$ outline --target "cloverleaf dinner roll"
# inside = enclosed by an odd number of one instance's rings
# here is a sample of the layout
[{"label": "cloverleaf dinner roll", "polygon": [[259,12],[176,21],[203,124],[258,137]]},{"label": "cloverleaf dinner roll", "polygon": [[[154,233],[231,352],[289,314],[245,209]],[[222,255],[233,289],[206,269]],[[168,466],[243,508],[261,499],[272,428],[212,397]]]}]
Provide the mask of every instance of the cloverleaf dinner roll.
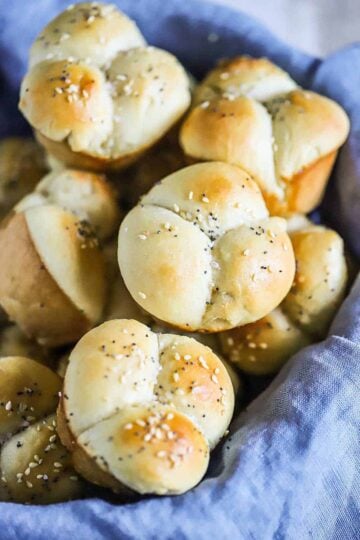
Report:
[{"label": "cloverleaf dinner roll", "polygon": [[347,270],[342,239],[336,232],[326,227],[313,225],[311,223],[303,228],[290,232],[296,260],[296,272],[293,285],[285,299],[279,307],[257,322],[222,333],[220,339],[224,356],[245,372],[260,375],[273,373],[279,370],[290,357],[303,347],[324,337],[333,317],[343,298],[347,283]]},{"label": "cloverleaf dinner roll", "polygon": [[164,494],[176,494],[183,493],[197,484],[206,472],[210,451],[224,434],[232,417],[234,405],[234,392],[228,373],[218,357],[207,347],[188,337],[166,334],[157,335],[146,326],[134,320],[113,320],[105,323],[86,334],[73,349],[65,376],[64,387],[58,410],[58,429],[62,441],[72,453],[75,467],[86,479],[117,491]]},{"label": "cloverleaf dinner roll", "polygon": [[27,336],[35,339],[40,345],[52,347],[69,343],[76,340],[94,325],[100,318],[105,300],[106,289],[104,264],[97,239],[88,223],[77,219],[74,215],[56,206],[49,205],[33,207],[23,212],[11,214],[0,226],[0,304],[12,321],[16,322]]},{"label": "cloverleaf dinner roll", "polygon": [[106,239],[114,233],[120,222],[120,212],[115,192],[105,176],[89,172],[71,169],[66,169],[52,172],[45,176],[37,185],[34,191],[26,196],[17,204],[16,211],[20,212],[32,207],[53,204],[61,207],[74,213],[78,218],[89,222],[100,239]]},{"label": "cloverleaf dinner roll", "polygon": [[193,106],[181,129],[180,142],[186,154],[195,161],[219,160],[238,165],[249,173],[259,185],[272,215],[284,215],[309,212],[320,202],[339,147],[344,143],[349,131],[349,121],[343,109],[333,101],[316,93],[299,88],[289,75],[265,58],[256,59],[243,56],[222,62],[210,72],[196,90]]},{"label": "cloverleaf dinner roll", "polygon": [[3,495],[2,499],[7,501],[38,504],[49,504],[79,498],[82,494],[83,484],[75,472],[71,462],[71,456],[64,446],[60,442],[56,432],[56,415],[51,415],[20,432],[9,440],[2,448],[0,458],[1,479]]},{"label": "cloverleaf dinner roll", "polygon": [[46,367],[29,358],[17,356],[0,358],[0,501],[46,504],[71,499],[80,495],[82,486],[71,464],[71,457],[59,440],[56,429],[56,418],[53,414],[57,405],[62,382],[59,376]]},{"label": "cloverleaf dinner roll", "polygon": [[286,221],[281,218],[270,217],[258,187],[244,170],[224,163],[216,162],[199,164],[185,168],[169,176],[156,185],[125,218],[120,227],[118,249],[119,266],[126,286],[134,299],[141,307],[160,320],[187,331],[218,332],[255,321],[267,314],[279,304],[288,292],[293,281],[295,266],[292,246],[286,231]]},{"label": "cloverleaf dinner roll", "polygon": [[21,85],[20,109],[35,131],[37,138],[52,156],[70,166],[98,170],[122,168],[133,161],[162,137],[183,114],[190,104],[189,80],[185,71],[173,55],[160,49],[146,46],[144,39],[134,23],[112,5],[94,2],[77,4],[59,15],[41,32],[31,49],[29,69]]},{"label": "cloverleaf dinner roll", "polygon": [[20,199],[33,190],[36,184],[46,172],[47,168],[45,164],[45,160],[42,149],[33,139],[22,137],[12,137],[0,140],[0,218],[4,217]]}]

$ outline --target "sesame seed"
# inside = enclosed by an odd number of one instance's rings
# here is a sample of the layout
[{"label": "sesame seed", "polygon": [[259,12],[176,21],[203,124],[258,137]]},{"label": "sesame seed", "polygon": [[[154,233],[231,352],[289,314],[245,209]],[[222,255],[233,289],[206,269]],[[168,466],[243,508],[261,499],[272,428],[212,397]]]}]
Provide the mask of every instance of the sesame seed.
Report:
[{"label": "sesame seed", "polygon": [[157,457],[162,458],[166,457],[167,453],[165,450],[160,450],[162,451],[158,451],[156,455]]},{"label": "sesame seed", "polygon": [[133,424],[131,423],[127,423],[124,427],[125,430],[129,430],[133,428]]},{"label": "sesame seed", "polygon": [[148,237],[144,234],[139,234],[138,237],[140,240],[146,240],[147,238]]},{"label": "sesame seed", "polygon": [[143,299],[146,299],[146,294],[144,292],[140,291],[138,292],[139,296]]},{"label": "sesame seed", "polygon": [[150,433],[149,433],[145,434],[145,435],[143,439],[145,442],[149,442],[151,440],[152,436]]},{"label": "sesame seed", "polygon": [[214,372],[215,374],[219,374],[220,372],[220,368],[218,367],[216,368],[215,368]]},{"label": "sesame seed", "polygon": [[220,79],[223,80],[227,80],[229,77],[230,76],[228,72],[224,72],[220,74]]},{"label": "sesame seed", "polygon": [[33,484],[29,481],[26,481],[26,486],[29,488],[33,488]]},{"label": "sesame seed", "polygon": [[12,407],[12,403],[13,402],[9,401],[5,404],[5,409],[6,411],[10,411]]},{"label": "sesame seed", "polygon": [[218,384],[219,381],[218,380],[217,376],[214,374],[212,374],[211,378],[212,382],[215,382],[213,383]]},{"label": "sesame seed", "polygon": [[261,342],[259,345],[260,348],[262,349],[266,349],[268,348],[268,344],[264,342]]},{"label": "sesame seed", "polygon": [[191,360],[192,356],[189,354],[185,354],[184,357],[185,360]]},{"label": "sesame seed", "polygon": [[174,414],[170,412],[170,413],[167,414],[166,419],[168,420],[172,420],[174,418]]},{"label": "sesame seed", "polygon": [[181,358],[180,354],[179,354],[177,351],[174,355],[175,360],[179,361]]},{"label": "sesame seed", "polygon": [[256,343],[252,342],[249,342],[248,345],[249,348],[254,349],[257,347]]},{"label": "sesame seed", "polygon": [[188,199],[191,200],[193,199],[193,191],[190,191],[188,195]]},{"label": "sesame seed", "polygon": [[230,337],[227,338],[227,343],[229,346],[233,346],[234,344],[234,339]]},{"label": "sesame seed", "polygon": [[71,476],[69,477],[71,481],[78,481],[78,477],[76,476]]},{"label": "sesame seed", "polygon": [[201,108],[205,109],[209,107],[210,103],[210,101],[205,101],[200,104],[200,108]]},{"label": "sesame seed", "polygon": [[207,203],[209,203],[209,201],[208,197],[204,196],[202,196],[202,202]]},{"label": "sesame seed", "polygon": [[143,427],[147,426],[146,425],[146,422],[144,420],[140,419],[137,419],[135,423],[140,426]]},{"label": "sesame seed", "polygon": [[198,359],[201,366],[206,369],[209,369],[209,367],[205,360],[202,356],[198,356],[200,357]]},{"label": "sesame seed", "polygon": [[248,256],[250,254],[250,250],[248,249],[245,249],[245,251],[244,249],[242,253],[244,256]]},{"label": "sesame seed", "polygon": [[180,210],[179,206],[175,203],[174,202],[173,207],[174,210],[177,214]]},{"label": "sesame seed", "polygon": [[178,382],[180,378],[179,374],[176,372],[173,373],[173,378],[174,382]]},{"label": "sesame seed", "polygon": [[54,467],[59,468],[63,467],[61,466],[63,465],[59,462],[54,462]]}]

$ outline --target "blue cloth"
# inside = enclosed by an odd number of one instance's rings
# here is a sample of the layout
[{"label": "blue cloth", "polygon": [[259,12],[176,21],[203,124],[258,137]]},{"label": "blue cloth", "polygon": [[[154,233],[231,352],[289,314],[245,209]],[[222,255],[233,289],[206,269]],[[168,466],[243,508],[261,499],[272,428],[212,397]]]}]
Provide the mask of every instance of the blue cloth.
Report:
[{"label": "blue cloth", "polygon": [[[207,477],[196,489],[180,497],[150,497],[131,504],[117,505],[97,498],[43,507],[0,504],[0,540],[102,539],[171,540],[193,539],[298,540],[354,540],[360,538],[360,285],[359,278],[332,325],[328,338],[322,343],[306,348],[293,357],[271,384],[233,423],[229,440],[215,451]],[[354,45],[342,50],[323,61],[301,53],[283,44],[259,24],[245,15],[226,8],[191,0],[118,0],[117,4],[136,20],[149,41],[175,53],[195,75],[201,76],[218,58],[237,54],[266,55],[283,67],[302,85],[332,97],[344,106],[352,120],[351,135],[338,160],[321,215],[343,234],[353,252],[360,256],[360,45]],[[26,127],[16,109],[19,82],[25,70],[28,49],[37,32],[70,2],[60,0],[12,0],[0,4],[0,135],[22,132]],[[209,33],[216,33],[220,39],[214,43],[208,40]]]}]

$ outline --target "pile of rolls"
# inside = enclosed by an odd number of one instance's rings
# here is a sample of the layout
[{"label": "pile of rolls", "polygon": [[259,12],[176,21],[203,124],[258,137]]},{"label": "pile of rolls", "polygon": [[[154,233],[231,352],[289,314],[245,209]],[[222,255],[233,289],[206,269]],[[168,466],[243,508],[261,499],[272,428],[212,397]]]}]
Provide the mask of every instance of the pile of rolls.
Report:
[{"label": "pile of rolls", "polygon": [[28,69],[21,84],[19,108],[33,130],[35,139],[13,138],[0,141],[0,501],[44,504],[84,497],[94,484],[110,491],[123,500],[138,494],[177,495],[197,486],[206,473],[211,452],[227,435],[232,417],[246,398],[245,379],[273,375],[301,348],[324,338],[348,287],[348,272],[343,239],[330,227],[313,223],[308,214],[320,205],[337,153],[349,134],[349,120],[341,107],[330,99],[299,87],[295,80],[268,59],[241,56],[220,62],[198,84],[171,53],[147,44],[136,24],[112,5],[95,2],[72,5],[45,27],[31,46]]}]

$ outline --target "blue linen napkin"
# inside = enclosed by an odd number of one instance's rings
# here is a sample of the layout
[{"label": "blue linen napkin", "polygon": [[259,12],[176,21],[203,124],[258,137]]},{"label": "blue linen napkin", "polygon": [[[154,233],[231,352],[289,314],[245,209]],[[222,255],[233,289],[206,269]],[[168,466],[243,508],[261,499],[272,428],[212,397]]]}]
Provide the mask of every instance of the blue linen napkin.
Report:
[{"label": "blue linen napkin", "polygon": [[[356,540],[360,536],[360,277],[337,315],[326,341],[301,351],[289,361],[269,387],[233,422],[228,440],[214,453],[209,472],[203,482],[191,492],[179,497],[148,497],[133,503],[120,505],[97,498],[41,507],[0,503],[0,540],[65,540],[76,536],[80,540],[114,539],[159,540],[206,539],[283,540]],[[172,50],[195,76],[201,76],[221,57],[239,54],[266,55],[290,73],[298,83],[335,99],[346,109],[351,118],[352,126],[350,138],[341,152],[320,215],[342,234],[355,255],[360,256],[360,44],[354,44],[323,60],[311,57],[285,45],[250,17],[227,8],[192,0],[116,0],[116,4],[136,20],[150,43]],[[71,2],[64,0],[13,0],[0,3],[0,137],[28,130],[16,107],[19,83],[26,69],[28,50],[35,36],[48,21]]]}]

